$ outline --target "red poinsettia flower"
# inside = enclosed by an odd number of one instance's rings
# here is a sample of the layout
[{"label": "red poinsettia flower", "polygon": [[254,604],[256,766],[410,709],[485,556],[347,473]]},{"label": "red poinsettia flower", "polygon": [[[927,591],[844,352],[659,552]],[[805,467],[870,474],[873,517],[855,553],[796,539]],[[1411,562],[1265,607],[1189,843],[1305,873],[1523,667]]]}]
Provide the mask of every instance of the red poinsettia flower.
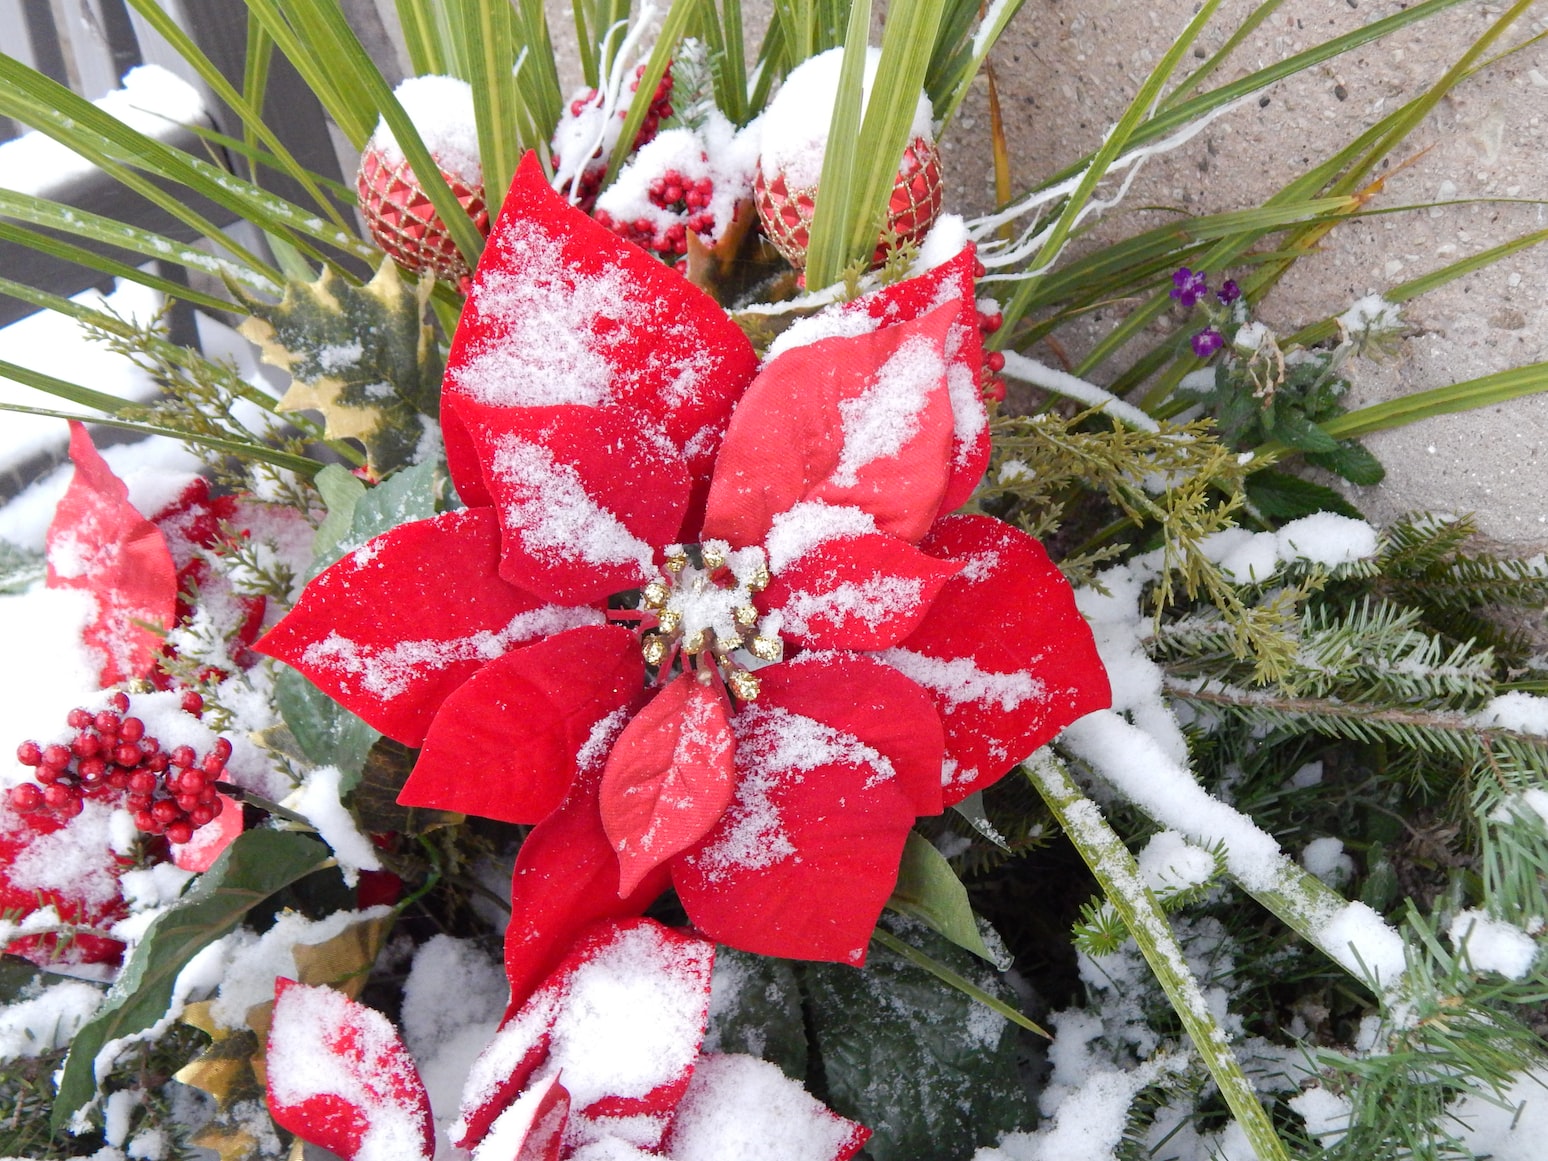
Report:
[{"label": "red poinsettia flower", "polygon": [[913,822],[988,785],[1073,719],[1108,704],[1107,680],[1068,587],[1036,541],[996,519],[948,514],[970,494],[988,458],[971,253],[835,311],[759,369],[742,333],[706,295],[553,196],[529,159],[505,202],[452,348],[442,407],[452,479],[470,508],[392,530],[322,574],[259,649],[292,664],[384,733],[423,750],[400,801],[536,825],[518,855],[506,955],[515,1008],[588,921],[638,914],[671,885],[700,931],[755,953],[860,963]]},{"label": "red poinsettia flower", "polygon": [[[460,1113],[449,1134],[478,1161],[579,1161],[583,1158],[733,1158],[778,1139],[787,1161],[848,1161],[870,1136],[864,1127],[834,1114],[771,1064],[749,1056],[703,1054],[715,947],[711,941],[643,918],[598,925],[583,933],[556,968],[477,1058],[466,1080]],[[381,1014],[336,991],[278,980],[267,1052],[268,1104],[279,1125],[352,1161],[426,1161],[436,1153],[431,1105],[417,1069],[393,1026]]]}]

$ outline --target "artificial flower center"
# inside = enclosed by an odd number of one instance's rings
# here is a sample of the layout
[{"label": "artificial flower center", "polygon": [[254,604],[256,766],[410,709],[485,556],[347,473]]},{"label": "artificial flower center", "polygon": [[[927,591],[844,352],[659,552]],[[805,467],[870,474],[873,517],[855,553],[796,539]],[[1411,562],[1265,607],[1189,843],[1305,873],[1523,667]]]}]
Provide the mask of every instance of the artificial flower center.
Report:
[{"label": "artificial flower center", "polygon": [[760,683],[747,662],[771,662],[782,658],[782,645],[776,634],[764,631],[752,597],[770,583],[767,561],[763,548],[732,549],[725,541],[711,540],[696,546],[669,546],[662,573],[641,591],[642,648],[646,661],[662,673],[680,659],[685,670],[695,670],[701,681],[710,682],[718,675],[738,699],[756,699]]}]

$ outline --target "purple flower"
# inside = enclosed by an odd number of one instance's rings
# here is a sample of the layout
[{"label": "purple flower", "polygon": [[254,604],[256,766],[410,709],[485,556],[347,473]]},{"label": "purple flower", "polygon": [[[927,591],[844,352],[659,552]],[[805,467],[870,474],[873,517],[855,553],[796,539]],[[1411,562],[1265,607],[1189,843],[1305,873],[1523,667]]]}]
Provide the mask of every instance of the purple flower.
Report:
[{"label": "purple flower", "polygon": [[1233,279],[1227,279],[1217,293],[1217,297],[1221,303],[1229,305],[1241,297],[1241,289]]},{"label": "purple flower", "polygon": [[1209,327],[1194,334],[1191,339],[1192,350],[1199,359],[1207,359],[1219,350],[1224,345],[1224,339],[1222,333],[1214,327]]},{"label": "purple flower", "polygon": [[1170,293],[1171,297],[1177,300],[1185,308],[1190,310],[1197,304],[1198,300],[1209,292],[1204,272],[1194,272],[1187,267],[1183,267],[1174,272],[1173,278],[1174,286]]}]

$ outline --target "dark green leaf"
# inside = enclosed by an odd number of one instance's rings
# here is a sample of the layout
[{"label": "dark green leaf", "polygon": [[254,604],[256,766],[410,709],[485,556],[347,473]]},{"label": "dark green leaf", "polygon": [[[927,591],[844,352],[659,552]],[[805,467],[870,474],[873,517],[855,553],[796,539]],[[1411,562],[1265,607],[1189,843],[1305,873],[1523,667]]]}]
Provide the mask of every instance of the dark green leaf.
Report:
[{"label": "dark green leaf", "polygon": [[911,832],[907,840],[895,889],[887,904],[890,908],[917,918],[960,947],[988,961],[994,961],[979,932],[966,890],[945,858],[931,843],[916,832]]},{"label": "dark green leaf", "polygon": [[369,749],[351,804],[363,830],[368,833],[395,832],[408,835],[419,835],[436,828],[461,822],[463,815],[455,813],[400,805],[397,798],[414,764],[418,752],[391,739],[382,737]]},{"label": "dark green leaf", "polygon": [[1324,453],[1314,452],[1305,454],[1306,462],[1325,469],[1359,486],[1371,486],[1379,483],[1385,478],[1385,469],[1374,455],[1361,445],[1353,441],[1341,441],[1334,451]]},{"label": "dark green leaf", "polygon": [[[994,1143],[1003,1132],[1026,1126],[1034,1116],[1017,1064],[1020,1031],[1011,1022],[889,951],[875,948],[865,970],[822,963],[803,968],[814,1038],[826,1080],[826,1102],[840,1114],[863,1122],[874,1134],[866,1148],[877,1161],[966,1161],[978,1145]],[[882,921],[984,989],[1015,1002],[1000,975],[918,924],[888,917]]]},{"label": "dark green leaf", "polygon": [[355,507],[366,492],[365,485],[352,473],[340,465],[332,464],[318,472],[314,481],[327,506],[327,514],[315,533],[313,543],[313,561],[309,576],[314,577],[329,565],[341,558],[348,550],[353,524]]},{"label": "dark green leaf", "polygon": [[808,1048],[799,982],[790,962],[721,946],[716,949],[714,984],[704,1051],[749,1054],[774,1063],[790,1077],[805,1083],[808,1066]]},{"label": "dark green leaf", "polygon": [[357,783],[371,748],[381,736],[376,730],[317,688],[300,672],[287,667],[281,670],[275,682],[275,703],[283,720],[308,758],[316,764],[336,766],[341,773],[340,793],[347,793]]},{"label": "dark green leaf", "polygon": [[323,867],[331,856],[326,846],[307,834],[258,829],[240,835],[179,902],[156,918],[129,956],[102,1009],[75,1036],[61,1076],[52,1121],[56,1132],[68,1123],[75,1111],[91,1100],[96,1092],[95,1058],[107,1043],[145,1031],[166,1016],[177,975],[196,953],[236,928],[248,911],[284,887]]},{"label": "dark green leaf", "polygon": [[1270,437],[1279,440],[1288,446],[1303,452],[1328,452],[1337,450],[1338,444],[1334,438],[1300,412],[1289,408],[1276,408],[1266,420],[1265,426]]},{"label": "dark green leaf", "polygon": [[1320,511],[1329,511],[1357,519],[1363,518],[1359,512],[1333,489],[1276,470],[1264,470],[1248,476],[1245,485],[1247,499],[1265,517],[1276,522],[1293,520]]}]

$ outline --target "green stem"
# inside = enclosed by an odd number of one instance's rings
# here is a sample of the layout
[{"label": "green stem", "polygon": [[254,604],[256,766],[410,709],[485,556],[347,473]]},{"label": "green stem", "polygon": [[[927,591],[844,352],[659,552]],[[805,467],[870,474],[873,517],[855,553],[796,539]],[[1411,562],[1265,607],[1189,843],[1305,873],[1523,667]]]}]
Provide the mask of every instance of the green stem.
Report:
[{"label": "green stem", "polygon": [[955,971],[879,926],[873,930],[872,939],[877,943],[940,979],[947,984],[1027,1030],[1051,1040],[1051,1034],[1022,1013],[976,985]]},{"label": "green stem", "polygon": [[1157,900],[1141,878],[1135,859],[1103,817],[1098,807],[1083,795],[1060,760],[1045,748],[1028,760],[1025,771],[1100,884],[1108,901],[1114,906],[1166,994],[1225,1099],[1261,1161],[1289,1161],[1289,1156],[1234,1054],[1222,1028],[1213,1018],[1200,986],[1188,968],[1181,949]]}]

